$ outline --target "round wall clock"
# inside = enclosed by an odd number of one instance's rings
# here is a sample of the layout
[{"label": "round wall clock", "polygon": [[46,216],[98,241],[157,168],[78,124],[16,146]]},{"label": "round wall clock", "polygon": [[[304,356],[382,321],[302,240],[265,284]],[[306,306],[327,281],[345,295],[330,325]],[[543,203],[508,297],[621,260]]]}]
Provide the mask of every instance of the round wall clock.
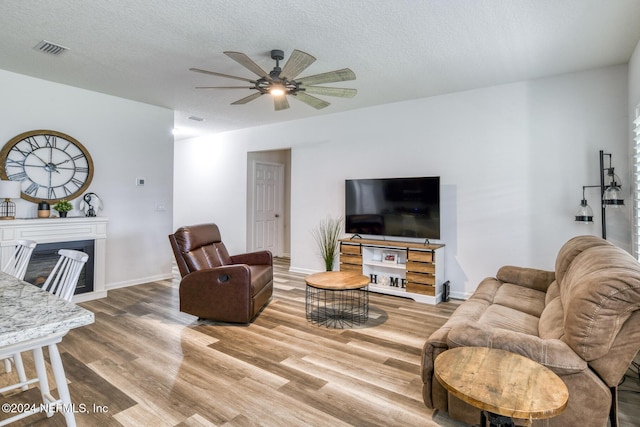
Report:
[{"label": "round wall clock", "polygon": [[64,199],[71,200],[81,195],[88,187],[92,181],[94,168],[92,159],[86,148],[74,138],[66,134],[51,130],[34,130],[19,134],[6,143],[0,152],[0,175],[2,179],[21,182],[21,198],[37,203],[43,201],[47,201],[51,203]]}]

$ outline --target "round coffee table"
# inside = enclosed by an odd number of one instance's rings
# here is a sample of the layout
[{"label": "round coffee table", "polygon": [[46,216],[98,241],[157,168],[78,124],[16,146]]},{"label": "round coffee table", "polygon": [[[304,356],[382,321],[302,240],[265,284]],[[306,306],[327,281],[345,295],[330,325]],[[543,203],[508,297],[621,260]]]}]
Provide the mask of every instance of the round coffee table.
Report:
[{"label": "round coffee table", "polygon": [[308,321],[329,327],[342,328],[365,323],[368,319],[368,290],[369,278],[361,274],[343,271],[330,271],[310,275],[305,278],[306,284],[306,317]]},{"label": "round coffee table", "polygon": [[481,410],[481,426],[486,425],[485,410],[488,414],[491,426],[514,426],[512,418],[528,420],[550,418],[561,413],[566,407],[569,395],[567,387],[561,379],[549,369],[534,361],[518,354],[499,349],[492,349],[481,347],[460,347],[447,350],[438,356],[434,363],[434,373],[439,382],[451,393],[463,401]]}]

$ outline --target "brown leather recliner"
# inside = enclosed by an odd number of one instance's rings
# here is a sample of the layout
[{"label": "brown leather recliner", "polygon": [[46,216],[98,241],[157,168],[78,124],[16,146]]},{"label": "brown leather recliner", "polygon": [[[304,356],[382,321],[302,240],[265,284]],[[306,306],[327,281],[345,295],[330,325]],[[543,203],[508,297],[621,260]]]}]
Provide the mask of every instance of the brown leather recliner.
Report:
[{"label": "brown leather recliner", "polygon": [[269,301],[273,292],[273,273],[272,254],[268,251],[263,251],[230,256],[221,240],[219,229],[216,224],[202,224],[182,227],[169,237],[182,278],[179,289],[180,301],[180,311],[194,315],[200,318],[224,322],[249,323]]}]

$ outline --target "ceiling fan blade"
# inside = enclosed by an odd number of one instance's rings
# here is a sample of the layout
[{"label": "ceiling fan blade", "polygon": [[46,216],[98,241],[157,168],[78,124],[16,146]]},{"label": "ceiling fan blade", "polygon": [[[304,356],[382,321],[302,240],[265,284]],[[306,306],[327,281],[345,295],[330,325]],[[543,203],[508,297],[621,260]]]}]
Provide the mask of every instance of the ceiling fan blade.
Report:
[{"label": "ceiling fan blade", "polygon": [[282,69],[280,77],[288,80],[292,80],[313,63],[317,59],[311,55],[304,52],[298,50],[294,50],[286,63]]},{"label": "ceiling fan blade", "polygon": [[296,93],[295,97],[299,100],[317,109],[321,109],[326,107],[330,105],[330,103],[315,97],[307,94],[301,91]]},{"label": "ceiling fan blade", "polygon": [[305,77],[296,80],[299,84],[310,85],[338,82],[341,81],[348,81],[356,79],[355,73],[351,70],[347,68],[338,70]]},{"label": "ceiling fan blade", "polygon": [[357,89],[343,88],[330,87],[312,86],[307,86],[301,89],[308,94],[312,94],[330,96],[342,97],[347,98],[351,98],[355,96],[357,92]]},{"label": "ceiling fan blade", "polygon": [[198,86],[200,87],[196,87],[196,89],[251,89],[256,88],[253,86],[236,86],[216,87],[208,87]]},{"label": "ceiling fan blade", "polygon": [[211,75],[228,78],[240,80],[250,82],[255,82],[252,80],[247,78],[235,76],[230,75],[201,69],[195,68],[191,68],[188,70],[192,71]]},{"label": "ceiling fan blade", "polygon": [[283,96],[274,96],[274,106],[276,111],[284,110],[289,108],[289,104],[286,95],[281,95]]},{"label": "ceiling fan blade", "polygon": [[257,64],[244,53],[230,51],[226,51],[222,52],[232,59],[252,72],[260,77],[269,78],[269,74],[265,71]]},{"label": "ceiling fan blade", "polygon": [[230,105],[240,105],[245,104],[258,98],[263,94],[261,92],[257,92],[253,94],[241,99],[234,102]]}]

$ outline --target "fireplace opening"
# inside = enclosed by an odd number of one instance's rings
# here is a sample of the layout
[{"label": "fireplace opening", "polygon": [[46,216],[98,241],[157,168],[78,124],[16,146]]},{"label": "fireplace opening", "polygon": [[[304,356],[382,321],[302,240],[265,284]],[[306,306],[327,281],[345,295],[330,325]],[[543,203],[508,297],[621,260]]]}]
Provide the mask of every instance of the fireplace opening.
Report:
[{"label": "fireplace opening", "polygon": [[73,241],[38,244],[33,252],[25,275],[24,280],[41,288],[60,257],[57,252],[61,249],[69,249],[81,251],[88,254],[89,258],[81,272],[76,289],[74,294],[80,294],[93,291],[94,287],[93,279],[94,277],[94,240],[85,240],[81,241]]}]

